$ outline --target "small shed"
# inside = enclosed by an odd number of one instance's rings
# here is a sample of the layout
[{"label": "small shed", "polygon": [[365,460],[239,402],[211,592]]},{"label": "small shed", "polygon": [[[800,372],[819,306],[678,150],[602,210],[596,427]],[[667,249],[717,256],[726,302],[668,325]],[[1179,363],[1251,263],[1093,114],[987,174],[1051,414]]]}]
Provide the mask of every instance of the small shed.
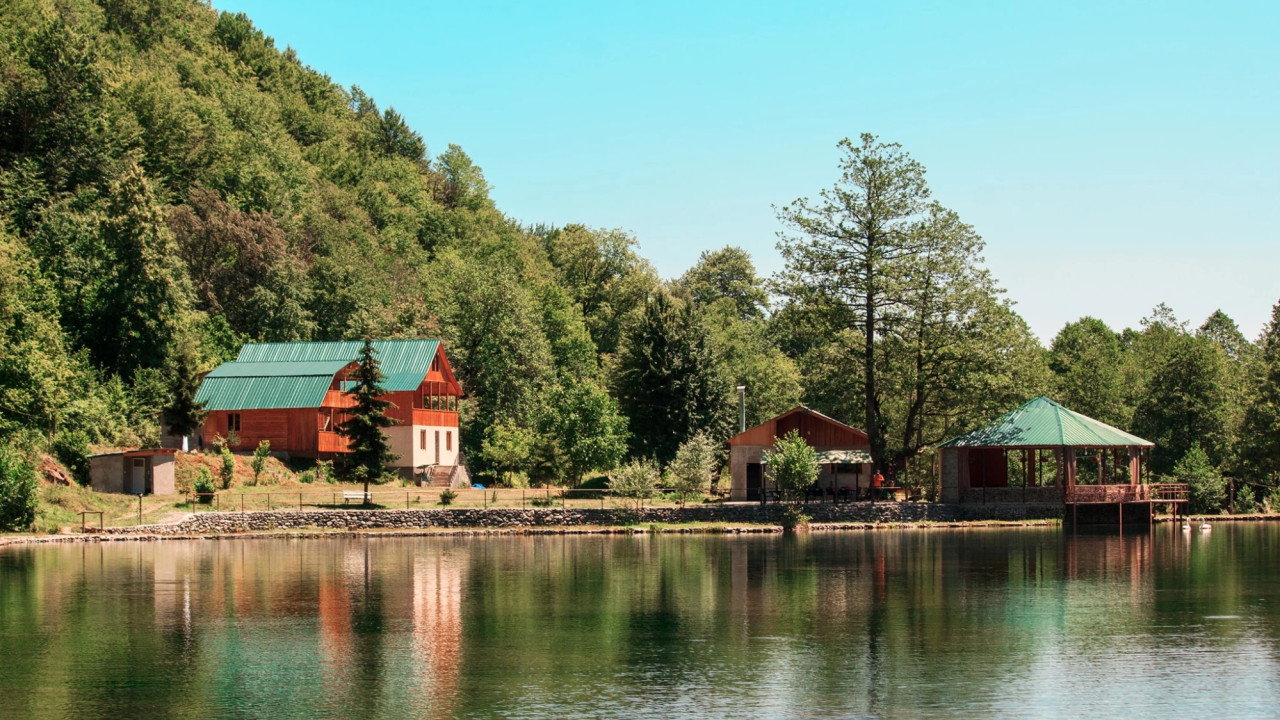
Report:
[{"label": "small shed", "polygon": [[847,487],[852,489],[870,486],[872,473],[869,440],[864,432],[801,405],[730,438],[728,442],[730,448],[731,500],[759,501],[766,484],[763,464],[764,454],[773,448],[777,439],[794,430],[817,451],[820,470],[818,485],[825,488]]},{"label": "small shed", "polygon": [[174,483],[175,451],[171,449],[142,449],[89,455],[91,487],[97,492],[120,493],[133,495],[146,494],[167,495],[175,493]]},{"label": "small shed", "polygon": [[1153,443],[1067,408],[1046,397],[1039,395],[984,427],[940,444],[941,501],[950,503],[983,502],[1073,503],[1080,502],[1146,502],[1150,494],[1143,480],[1142,469]]}]

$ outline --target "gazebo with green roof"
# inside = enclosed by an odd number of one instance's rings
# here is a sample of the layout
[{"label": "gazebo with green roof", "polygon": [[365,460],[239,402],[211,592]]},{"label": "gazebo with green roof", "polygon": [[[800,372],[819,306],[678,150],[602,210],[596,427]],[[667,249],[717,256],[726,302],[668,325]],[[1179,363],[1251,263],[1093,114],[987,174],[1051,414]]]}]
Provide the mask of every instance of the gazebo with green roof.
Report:
[{"label": "gazebo with green roof", "polygon": [[946,502],[1013,502],[1067,504],[1110,504],[1176,502],[1162,487],[1156,492],[1143,481],[1143,468],[1153,443],[1069,409],[1041,395],[983,427],[940,444],[942,501]]}]

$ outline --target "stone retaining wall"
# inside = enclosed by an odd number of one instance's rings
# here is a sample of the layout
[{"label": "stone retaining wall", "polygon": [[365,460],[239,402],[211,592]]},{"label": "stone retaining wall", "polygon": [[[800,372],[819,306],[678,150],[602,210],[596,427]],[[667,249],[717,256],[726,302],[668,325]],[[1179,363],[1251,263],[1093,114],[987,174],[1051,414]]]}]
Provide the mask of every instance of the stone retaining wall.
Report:
[{"label": "stone retaining wall", "polygon": [[[615,509],[520,508],[379,510],[350,509],[338,510],[293,510],[230,512],[200,512],[178,523],[121,528],[108,528],[103,532],[117,534],[193,535],[309,528],[353,530],[377,529],[567,527],[662,523],[736,523],[777,524],[783,509],[776,505],[701,505],[684,508],[646,508],[638,512]],[[1039,520],[1062,517],[1062,506],[1042,505],[953,505],[906,502],[831,504],[797,506],[816,523],[894,523]]]}]

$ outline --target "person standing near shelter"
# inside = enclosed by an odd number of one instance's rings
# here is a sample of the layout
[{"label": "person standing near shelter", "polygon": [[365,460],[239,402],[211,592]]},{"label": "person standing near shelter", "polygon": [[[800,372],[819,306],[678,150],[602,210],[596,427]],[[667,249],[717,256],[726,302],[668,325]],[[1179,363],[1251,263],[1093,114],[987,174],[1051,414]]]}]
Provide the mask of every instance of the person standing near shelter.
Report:
[{"label": "person standing near shelter", "polygon": [[872,482],[872,487],[877,489],[883,486],[884,481],[884,477],[881,472],[877,470],[873,477]]}]

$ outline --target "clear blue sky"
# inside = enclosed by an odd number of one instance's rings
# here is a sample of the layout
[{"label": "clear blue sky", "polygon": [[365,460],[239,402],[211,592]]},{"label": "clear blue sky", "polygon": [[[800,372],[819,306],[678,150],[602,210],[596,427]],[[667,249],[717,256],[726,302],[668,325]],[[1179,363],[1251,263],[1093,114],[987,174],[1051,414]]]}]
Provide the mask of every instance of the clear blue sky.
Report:
[{"label": "clear blue sky", "polygon": [[1220,306],[1254,338],[1280,298],[1280,2],[1119,2],[639,3],[339,2],[332,0],[213,0],[216,8],[245,12],[280,45],[343,85],[358,84],[383,107],[395,106],[424,137],[433,155],[457,142],[483,167],[499,208],[522,221],[626,228],[665,277],[680,275],[703,250],[734,244],[748,249],[766,275],[780,268],[773,205],[815,194],[836,179],[836,140],[868,131],[901,143],[927,166],[935,198],[955,209],[987,239],[987,263],[1046,345],[1064,323],[1090,313],[1117,328],[1134,325],[1162,300],[1195,325]]}]

